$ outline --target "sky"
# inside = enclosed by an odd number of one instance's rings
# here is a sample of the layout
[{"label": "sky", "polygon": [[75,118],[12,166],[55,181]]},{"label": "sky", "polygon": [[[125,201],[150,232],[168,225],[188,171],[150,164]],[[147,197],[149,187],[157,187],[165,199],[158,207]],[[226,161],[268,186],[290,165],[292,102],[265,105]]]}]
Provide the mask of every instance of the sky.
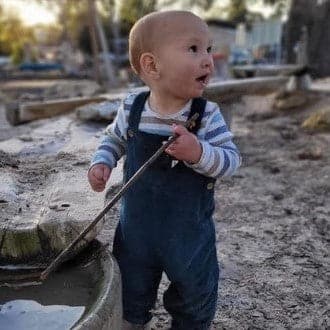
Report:
[{"label": "sky", "polygon": [[[33,1],[25,0],[1,0],[1,5],[7,10],[13,10],[18,13],[18,14],[22,20],[26,25],[31,26],[40,23],[46,23],[44,24],[54,23],[56,20],[56,13],[51,11],[43,6],[39,5]],[[43,2],[47,2],[47,0],[42,0]]]},{"label": "sky", "polygon": [[[32,1],[26,0],[0,0],[1,5],[6,9],[13,10],[18,13],[23,22],[28,26],[32,26],[36,24],[41,23],[47,24],[55,22],[57,13],[48,9],[44,6],[38,4]],[[266,17],[271,13],[270,7],[261,6],[260,0],[255,2],[255,5],[250,7],[253,11],[263,11]],[[228,2],[228,0],[222,0],[222,6]],[[41,2],[47,3],[47,0],[41,0]],[[122,0],[117,0],[117,3],[121,1]]]}]

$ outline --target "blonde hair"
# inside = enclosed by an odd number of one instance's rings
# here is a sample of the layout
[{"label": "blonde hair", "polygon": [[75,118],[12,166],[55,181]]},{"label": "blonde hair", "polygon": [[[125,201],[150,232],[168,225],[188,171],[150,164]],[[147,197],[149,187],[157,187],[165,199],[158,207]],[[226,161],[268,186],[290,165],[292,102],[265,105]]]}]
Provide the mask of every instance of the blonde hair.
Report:
[{"label": "blonde hair", "polygon": [[136,22],[132,28],[129,35],[129,59],[132,68],[136,74],[140,74],[140,58],[143,53],[152,52],[159,47],[160,44],[165,42],[165,38],[169,36],[171,32],[173,33],[173,23],[175,20],[189,17],[197,19],[205,24],[200,18],[192,13],[187,11],[171,10],[172,11],[153,12],[143,17]]}]

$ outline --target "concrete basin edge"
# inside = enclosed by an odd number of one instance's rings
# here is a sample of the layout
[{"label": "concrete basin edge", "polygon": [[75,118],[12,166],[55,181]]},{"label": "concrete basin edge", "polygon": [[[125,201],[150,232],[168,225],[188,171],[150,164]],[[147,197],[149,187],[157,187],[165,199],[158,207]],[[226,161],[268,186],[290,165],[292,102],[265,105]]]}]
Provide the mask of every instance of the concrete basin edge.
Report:
[{"label": "concrete basin edge", "polygon": [[117,263],[111,252],[107,249],[105,249],[100,256],[100,264],[103,277],[101,281],[99,294],[96,300],[90,308],[90,309],[72,328],[72,330],[91,330],[95,329],[102,330],[117,330],[121,329],[122,317],[122,308],[121,285],[121,277],[119,268]]}]

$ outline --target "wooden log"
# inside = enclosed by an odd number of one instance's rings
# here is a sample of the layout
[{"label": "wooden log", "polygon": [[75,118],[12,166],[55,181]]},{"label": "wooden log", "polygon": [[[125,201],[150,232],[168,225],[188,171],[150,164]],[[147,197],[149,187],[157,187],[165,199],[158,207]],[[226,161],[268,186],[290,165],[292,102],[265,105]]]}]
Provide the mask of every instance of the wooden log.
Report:
[{"label": "wooden log", "polygon": [[[69,112],[80,106],[90,103],[101,102],[108,100],[114,100],[125,97],[126,92],[122,92],[103,94],[93,97],[62,99],[40,102],[14,103],[6,105],[6,113],[7,119],[12,125],[16,125],[38,119],[50,117]],[[211,83],[206,89],[204,95],[210,100],[220,104],[237,101],[241,95],[266,93],[274,91],[288,82],[289,77],[258,77],[249,79],[229,80]],[[146,86],[133,89],[133,93],[147,90]]]},{"label": "wooden log", "polygon": [[39,119],[46,118],[73,111],[76,107],[95,102],[101,102],[107,99],[103,96],[97,96],[93,97],[84,97],[65,99],[59,99],[41,102],[28,102],[20,104],[15,102],[10,103],[6,105],[6,117],[10,124],[16,125],[28,122]]},{"label": "wooden log", "polygon": [[210,84],[205,90],[204,95],[207,99],[214,102],[218,104],[226,122],[229,128],[231,126],[232,112],[232,104],[240,101],[242,95],[253,94],[264,94],[269,93],[275,91],[288,82],[289,77],[260,77],[256,78],[251,78],[235,80],[230,80],[219,82],[215,82]]},{"label": "wooden log", "polygon": [[223,96],[234,94],[235,95],[240,94],[244,95],[249,94],[261,94],[268,93],[277,89],[287,83],[289,79],[288,77],[259,77],[255,78],[244,79],[234,80],[229,80],[221,82],[216,82],[212,83],[206,88],[205,93],[206,96],[213,97],[214,94],[221,98]]},{"label": "wooden log", "polygon": [[301,65],[291,64],[284,65],[264,64],[251,64],[249,65],[237,65],[232,67],[232,70],[234,77],[238,78],[261,77],[261,76],[265,77],[285,75],[286,76],[294,75],[305,67]]}]

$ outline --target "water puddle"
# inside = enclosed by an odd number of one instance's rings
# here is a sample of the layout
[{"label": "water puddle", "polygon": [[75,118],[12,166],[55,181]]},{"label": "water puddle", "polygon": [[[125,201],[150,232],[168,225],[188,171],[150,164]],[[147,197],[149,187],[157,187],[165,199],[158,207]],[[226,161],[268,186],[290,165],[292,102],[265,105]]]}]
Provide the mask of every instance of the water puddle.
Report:
[{"label": "water puddle", "polygon": [[85,265],[70,265],[66,264],[61,270],[50,275],[43,283],[33,282],[23,276],[15,274],[11,279],[18,278],[16,285],[11,284],[6,285],[5,280],[9,278],[8,273],[4,275],[4,269],[0,270],[0,280],[2,285],[0,288],[0,330],[38,330],[42,329],[53,330],[62,330],[69,329],[87,312],[89,308],[95,300],[99,291],[98,286],[101,276],[97,261],[93,260]]},{"label": "water puddle", "polygon": [[0,307],[0,326],[2,330],[20,330],[59,329],[70,329],[82,315],[85,309],[83,306],[74,306],[56,305],[44,306],[32,300],[14,300],[6,303]]}]

